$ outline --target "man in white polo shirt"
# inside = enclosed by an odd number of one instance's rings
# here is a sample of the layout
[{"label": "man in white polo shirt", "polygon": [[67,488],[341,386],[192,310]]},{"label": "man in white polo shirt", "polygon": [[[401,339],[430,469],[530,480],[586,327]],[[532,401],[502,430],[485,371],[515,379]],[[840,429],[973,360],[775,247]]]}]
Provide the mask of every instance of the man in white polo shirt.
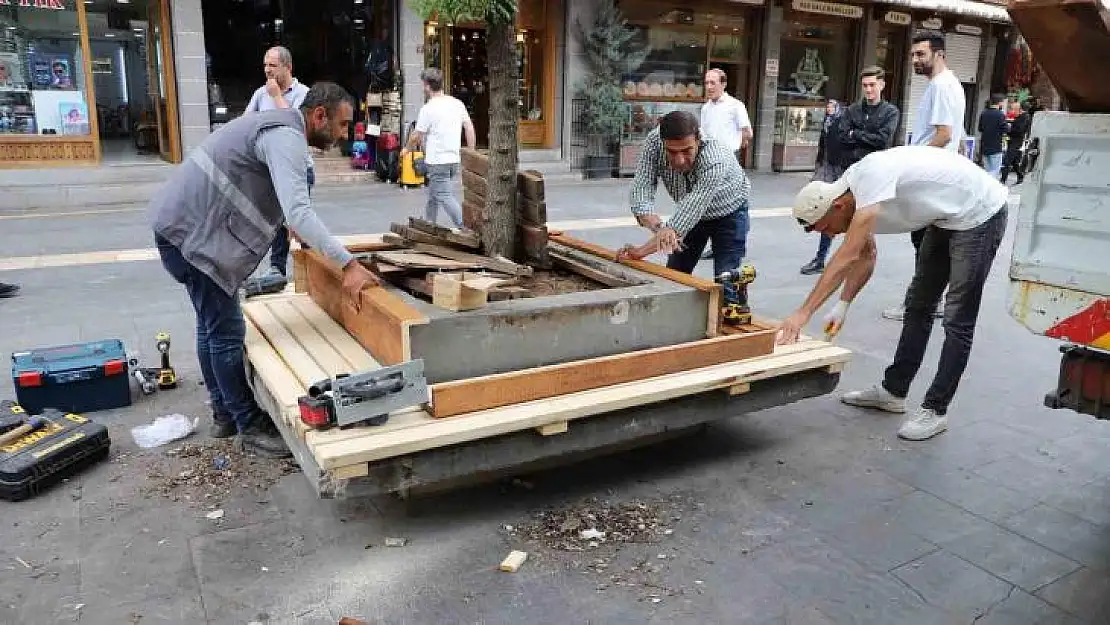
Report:
[{"label": "man in white polo shirt", "polygon": [[944,310],[945,337],[936,374],[919,410],[900,427],[899,437],[921,441],[947,430],[947,410],[967,365],[985,283],[1006,228],[1008,190],[998,180],[956,152],[925,146],[902,146],[869,155],[848,169],[835,183],[813,182],[804,187],[795,200],[794,215],[803,228],[832,236],[845,233],[845,239],[803,305],[783,322],[779,337],[780,344],[794,343],[810,318],[843,283],[840,299],[826,321],[825,334],[836,335],[851,303],[871,277],[877,259],[874,235],[923,231],[915,272],[910,286],[903,327],[894,358],[881,385],[843,395],[844,403],[904,414],[906,397],[923,359],[933,325],[933,315],[947,286],[948,292]]},{"label": "man in white polo shirt", "polygon": [[[704,136],[718,141],[735,154],[742,167],[741,150],[748,145],[753,136],[752,125],[745,106],[741,101],[726,93],[727,75],[722,69],[714,68],[707,71],[704,77],[705,90],[707,98],[701,109],[700,118],[701,131]],[[713,258],[713,252],[710,247],[702,255],[703,260]]]}]

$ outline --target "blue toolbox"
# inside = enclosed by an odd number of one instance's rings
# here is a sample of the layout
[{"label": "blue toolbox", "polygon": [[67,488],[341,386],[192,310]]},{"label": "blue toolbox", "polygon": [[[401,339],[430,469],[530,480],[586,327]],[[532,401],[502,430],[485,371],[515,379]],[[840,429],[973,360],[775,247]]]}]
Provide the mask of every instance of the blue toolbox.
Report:
[{"label": "blue toolbox", "polygon": [[83,413],[129,406],[131,402],[128,361],[122,341],[112,339],[100,341],[21,351],[12,354],[12,374],[18,403],[29,413],[37,414],[49,408],[68,413]]}]

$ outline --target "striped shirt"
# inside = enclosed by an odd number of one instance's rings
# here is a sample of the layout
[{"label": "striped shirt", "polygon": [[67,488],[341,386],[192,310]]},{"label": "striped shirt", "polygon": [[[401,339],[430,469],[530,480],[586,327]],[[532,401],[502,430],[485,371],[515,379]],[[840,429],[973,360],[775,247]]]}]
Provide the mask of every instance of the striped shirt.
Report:
[{"label": "striped shirt", "polygon": [[631,191],[632,214],[637,216],[653,214],[656,189],[660,179],[677,206],[665,226],[675,230],[680,237],[685,237],[700,221],[725,217],[739,209],[747,207],[751,184],[737,160],[735,153],[730,151],[720,142],[713,139],[702,139],[692,170],[684,173],[672,169],[668,164],[658,127],[647,134]]}]

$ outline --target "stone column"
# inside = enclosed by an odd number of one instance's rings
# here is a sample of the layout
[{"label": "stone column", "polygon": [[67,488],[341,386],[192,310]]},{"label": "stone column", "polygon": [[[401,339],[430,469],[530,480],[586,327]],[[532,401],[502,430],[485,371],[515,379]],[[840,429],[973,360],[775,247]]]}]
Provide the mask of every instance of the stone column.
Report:
[{"label": "stone column", "polygon": [[[765,70],[769,60],[779,61],[780,55],[780,41],[783,19],[783,9],[779,6],[768,6],[765,11],[764,25],[763,48],[759,57],[758,75],[762,77],[758,92],[758,105],[750,108],[758,111],[754,132],[755,136],[755,170],[770,171],[772,167],[773,142],[778,76],[768,76]],[[786,71],[783,67],[779,67],[779,72]]]},{"label": "stone column", "polygon": [[173,52],[175,70],[182,152],[183,158],[203,141],[210,132],[209,108],[201,0],[176,0],[170,3]]},{"label": "stone column", "polygon": [[[562,78],[561,119],[561,143],[565,159],[569,155],[572,138],[573,121],[572,112],[573,102],[579,85],[589,76],[589,70],[578,34],[578,21],[588,27],[593,21],[596,11],[596,3],[591,0],[566,0],[565,37]],[[571,163],[572,166],[581,166],[581,163]]]},{"label": "stone column", "polygon": [[553,37],[555,54],[554,63],[555,78],[554,95],[554,110],[544,112],[548,124],[554,124],[554,144],[552,148],[558,151],[559,159],[565,159],[567,154],[564,148],[564,129],[570,127],[566,121],[567,117],[564,113],[564,108],[571,95],[568,86],[566,74],[566,59],[568,40],[572,35],[573,21],[567,11],[570,0],[553,0],[559,3],[557,11],[549,12],[553,19],[546,25],[548,37]]},{"label": "stone column", "polygon": [[[397,7],[399,14],[399,31],[397,39],[399,48],[399,61],[401,65],[403,84],[401,91],[402,107],[401,134],[404,141],[404,130],[410,122],[415,121],[424,102],[423,89],[419,74],[424,70],[424,56],[423,49],[425,38],[425,27],[423,19],[412,10],[404,0],[398,0]],[[450,61],[445,58],[444,63]]]}]

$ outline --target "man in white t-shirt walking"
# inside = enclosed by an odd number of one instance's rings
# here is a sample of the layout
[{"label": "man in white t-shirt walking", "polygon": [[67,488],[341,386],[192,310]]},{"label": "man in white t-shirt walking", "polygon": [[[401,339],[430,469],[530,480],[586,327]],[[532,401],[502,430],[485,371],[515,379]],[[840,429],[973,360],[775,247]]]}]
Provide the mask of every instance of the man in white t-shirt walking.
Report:
[{"label": "man in white t-shirt walking", "polygon": [[[735,153],[738,163],[742,164],[742,149],[749,144],[753,136],[752,126],[745,104],[728,94],[725,90],[727,83],[727,75],[722,69],[714,68],[707,71],[704,77],[704,82],[707,99],[701,108],[700,117],[701,132],[704,137],[714,139],[725,145],[727,149]],[[703,260],[713,258],[713,249],[707,249],[702,256]]]},{"label": "man in white t-shirt walking", "polygon": [[421,73],[426,102],[419,113],[415,128],[401,153],[402,160],[410,151],[423,144],[425,162],[427,166],[428,198],[425,210],[425,220],[435,223],[441,206],[458,229],[463,227],[462,210],[452,187],[453,181],[459,174],[462,135],[465,131],[467,147],[474,149],[476,145],[475,129],[465,105],[457,99],[443,93],[443,74],[439,69],[429,68]]},{"label": "man in white t-shirt walking", "polygon": [[[965,92],[957,76],[946,65],[946,45],[943,33],[932,31],[922,31],[913,37],[911,60],[916,74],[928,76],[930,80],[919,106],[912,129],[911,145],[939,147],[957,154],[964,137],[964,122],[966,107]],[[882,316],[894,320],[903,320],[909,296],[908,290],[903,305],[884,311]],[[924,230],[911,232],[911,240],[915,248],[915,257],[919,252]]]},{"label": "man in white t-shirt walking", "polygon": [[947,411],[968,362],[984,286],[1006,229],[1008,189],[997,180],[956,151],[937,150],[923,146],[903,146],[872,154],[850,167],[836,183],[812,182],[802,189],[795,201],[794,216],[805,229],[831,235],[846,234],[845,239],[803,305],[784,321],[778,339],[783,345],[795,342],[807,321],[843,283],[840,299],[825,322],[826,335],[838,333],[851,303],[871,277],[877,257],[874,235],[923,231],[915,274],[910,285],[903,328],[892,364],[886,369],[884,381],[871,389],[847,393],[841,400],[848,404],[899,413],[906,412],[905,398],[922,362],[933,324],[932,316],[947,285],[948,293],[944,308],[945,337],[936,374],[919,410],[902,425],[898,435],[908,440],[924,440],[947,430]]}]

